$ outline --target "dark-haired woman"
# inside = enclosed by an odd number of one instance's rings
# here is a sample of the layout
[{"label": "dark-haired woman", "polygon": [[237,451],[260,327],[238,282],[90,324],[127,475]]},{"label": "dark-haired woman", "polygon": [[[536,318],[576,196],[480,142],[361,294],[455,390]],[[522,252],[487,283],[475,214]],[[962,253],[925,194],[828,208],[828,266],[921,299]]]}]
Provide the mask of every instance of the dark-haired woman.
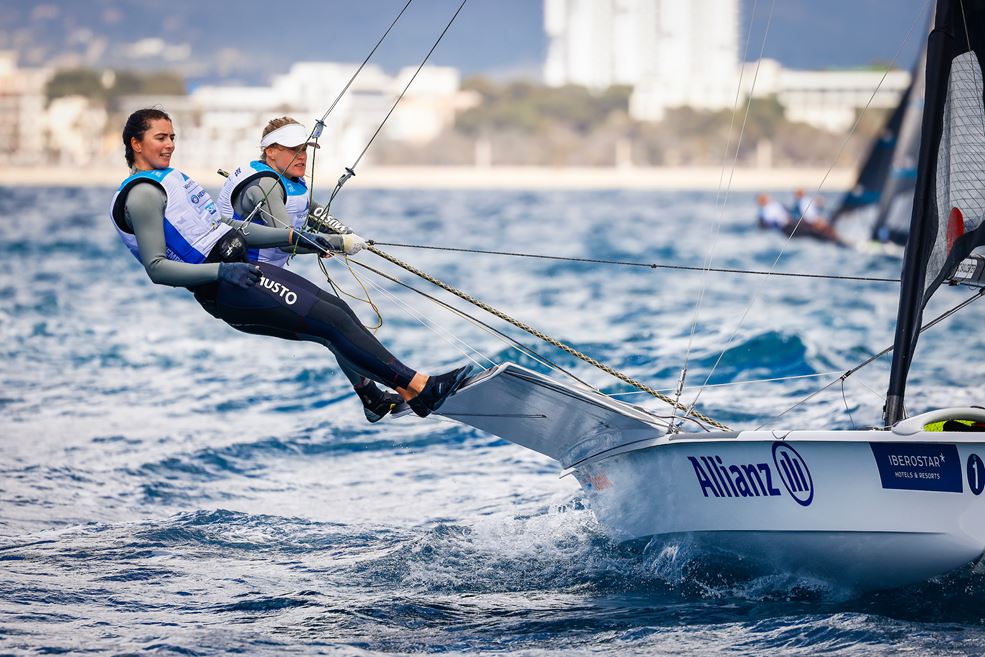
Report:
[{"label": "dark-haired woman", "polygon": [[131,174],[120,186],[111,203],[111,219],[122,241],[142,264],[154,283],[190,288],[198,302],[215,317],[246,333],[322,343],[351,371],[397,391],[415,413],[423,417],[436,410],[462,384],[472,369],[468,366],[435,377],[408,368],[382,346],[343,302],[296,274],[266,263],[246,263],[247,249],[300,246],[323,253],[340,250],[337,242],[324,235],[251,224],[247,233],[240,230],[242,222],[222,217],[214,202],[196,181],[169,166],[176,142],[171,118],[161,110],[145,109],[132,113],[123,129],[123,141]]},{"label": "dark-haired woman", "polygon": [[[304,179],[307,162],[307,147],[318,147],[309,141],[308,130],[295,119],[286,116],[270,120],[260,136],[260,159],[236,167],[227,179],[216,201],[221,215],[253,224],[304,230],[308,224],[309,192]],[[395,412],[404,405],[400,395],[380,389],[373,381],[350,368],[344,359],[339,359],[340,368],[349,380],[363,405],[365,415],[370,422],[377,422],[390,412]],[[351,255],[366,247],[365,241],[337,222],[333,222],[334,229],[324,238],[331,243],[333,251]],[[286,266],[293,252],[305,253],[304,247],[276,248],[250,249],[248,260],[280,267]],[[341,235],[338,227],[347,231]]]}]

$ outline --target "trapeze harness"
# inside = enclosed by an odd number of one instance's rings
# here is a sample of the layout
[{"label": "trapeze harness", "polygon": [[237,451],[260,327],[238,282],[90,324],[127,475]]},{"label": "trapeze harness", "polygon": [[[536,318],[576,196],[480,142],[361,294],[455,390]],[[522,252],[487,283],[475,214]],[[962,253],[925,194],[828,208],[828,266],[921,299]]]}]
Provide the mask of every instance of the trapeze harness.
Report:
[{"label": "trapeze harness", "polygon": [[[253,161],[246,165],[239,167],[228,177],[217,199],[217,205],[221,214],[239,220],[247,220],[236,211],[233,201],[241,191],[245,190],[251,183],[261,178],[270,177],[277,179],[284,198],[285,206],[296,230],[302,230],[306,223],[309,206],[308,186],[301,180],[293,180],[281,174],[271,167],[261,161]],[[278,248],[248,249],[248,259],[253,262],[270,263],[281,267],[285,266],[290,254]],[[260,223],[282,228],[287,226],[275,226],[273,221],[259,211],[250,219]]]},{"label": "trapeze harness", "polygon": [[[277,337],[282,339],[317,342],[330,349],[344,367],[392,388],[408,387],[415,373],[386,350],[344,302],[305,279],[280,267],[260,262],[261,279],[257,285],[246,289],[222,280],[189,288],[206,311],[241,332]],[[246,261],[247,243],[243,233],[220,221],[221,216],[213,201],[200,185],[179,171],[170,168],[137,173],[125,179],[112,199],[111,218],[121,240],[140,262],[139,244],[125,216],[126,197],[137,184],[152,184],[164,190],[167,200],[163,220],[167,259],[192,264]]]}]

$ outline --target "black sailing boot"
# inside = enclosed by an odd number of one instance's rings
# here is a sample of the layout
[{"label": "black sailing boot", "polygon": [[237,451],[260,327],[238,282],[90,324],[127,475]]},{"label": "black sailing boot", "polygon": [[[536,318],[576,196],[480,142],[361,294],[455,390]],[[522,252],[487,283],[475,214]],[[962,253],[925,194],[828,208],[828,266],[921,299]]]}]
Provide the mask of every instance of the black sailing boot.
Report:
[{"label": "black sailing boot", "polygon": [[371,424],[380,421],[388,414],[400,410],[401,405],[406,409],[406,403],[398,394],[380,389],[374,382],[370,381],[367,385],[354,389],[363,405],[366,418]]},{"label": "black sailing boot", "polygon": [[407,402],[411,409],[419,416],[424,417],[439,409],[446,399],[461,387],[472,371],[472,364],[462,367],[440,375],[430,377],[421,392],[415,397]]}]

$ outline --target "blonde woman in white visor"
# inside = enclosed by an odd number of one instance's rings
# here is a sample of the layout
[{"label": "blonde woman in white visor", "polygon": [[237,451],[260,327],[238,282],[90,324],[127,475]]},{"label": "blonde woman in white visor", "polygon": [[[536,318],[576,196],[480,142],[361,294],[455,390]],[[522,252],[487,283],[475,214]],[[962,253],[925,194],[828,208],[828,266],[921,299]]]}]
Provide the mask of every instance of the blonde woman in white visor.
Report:
[{"label": "blonde woman in white visor", "polygon": [[[273,227],[292,227],[296,230],[304,230],[309,213],[309,191],[304,179],[307,166],[308,148],[319,148],[317,144],[309,141],[309,133],[306,127],[293,118],[286,116],[270,120],[262,132],[259,159],[237,167],[227,179],[217,199],[220,214],[239,220],[248,219]],[[382,389],[371,380],[359,374],[340,359],[340,367],[349,380],[363,404],[365,415],[370,422],[375,422],[404,405],[399,395]],[[324,235],[335,251],[351,255],[365,248],[366,241],[338,222],[332,222],[333,228],[324,229],[332,234]],[[248,260],[281,267],[286,266],[292,253],[306,253],[304,248],[272,248],[250,249]]]},{"label": "blonde woman in white visor", "polygon": [[[309,191],[304,179],[307,162],[307,149],[318,145],[308,141],[309,133],[304,126],[289,116],[271,120],[264,129],[260,143],[260,158],[237,167],[228,178],[217,199],[217,205],[221,214],[239,220],[247,219],[270,226],[303,230],[309,213]],[[327,236],[337,251],[351,256],[366,247],[366,241],[342,227],[349,234]],[[294,249],[268,248],[250,251],[250,260],[284,266]]]}]

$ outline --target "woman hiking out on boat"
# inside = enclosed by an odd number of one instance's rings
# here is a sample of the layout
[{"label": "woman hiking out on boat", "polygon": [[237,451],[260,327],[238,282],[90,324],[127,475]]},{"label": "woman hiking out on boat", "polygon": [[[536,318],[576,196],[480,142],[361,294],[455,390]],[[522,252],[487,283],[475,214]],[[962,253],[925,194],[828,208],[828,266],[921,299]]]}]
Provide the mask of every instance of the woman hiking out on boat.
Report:
[{"label": "woman hiking out on boat", "polygon": [[[111,201],[110,216],[120,238],[157,284],[188,288],[206,311],[238,330],[253,334],[320,343],[329,349],[347,370],[396,391],[415,413],[423,417],[434,411],[462,384],[472,368],[468,366],[434,377],[407,367],[376,340],[344,302],[290,271],[264,262],[246,262],[249,249],[292,248],[323,254],[347,251],[346,236],[331,236],[251,223],[246,231],[241,230],[244,222],[223,216],[200,184],[169,166],[176,142],[171,118],[159,109],[141,109],[130,115],[121,134],[131,175],[124,180]],[[349,239],[349,252],[354,250],[355,239]]]},{"label": "woman hiking out on boat", "polygon": [[[221,215],[249,223],[302,231],[307,227],[309,212],[309,191],[304,179],[307,163],[307,149],[318,145],[310,141],[307,129],[295,119],[286,116],[270,120],[262,132],[259,142],[259,158],[237,167],[228,177],[215,203]],[[339,367],[349,380],[363,404],[365,415],[370,422],[375,422],[405,406],[400,395],[380,389],[373,380],[361,374],[340,357]],[[366,242],[338,221],[326,216],[315,225],[327,234],[323,236],[331,245],[332,251],[352,255],[365,248]],[[286,267],[292,254],[313,252],[302,244],[297,246],[248,249],[248,261],[279,267]]]}]

